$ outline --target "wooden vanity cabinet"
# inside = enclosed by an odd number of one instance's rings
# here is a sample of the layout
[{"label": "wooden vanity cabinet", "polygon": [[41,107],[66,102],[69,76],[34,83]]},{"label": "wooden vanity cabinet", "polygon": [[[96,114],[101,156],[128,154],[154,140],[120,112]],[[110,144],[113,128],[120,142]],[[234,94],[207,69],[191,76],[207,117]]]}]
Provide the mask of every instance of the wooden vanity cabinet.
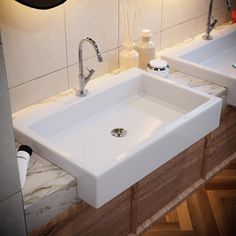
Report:
[{"label": "wooden vanity cabinet", "polygon": [[220,126],[209,135],[205,138],[207,139],[206,148],[205,152],[206,156],[204,167],[206,173],[213,169],[215,167],[230,156],[232,153],[236,152],[236,107],[231,106],[227,106],[222,112]]},{"label": "wooden vanity cabinet", "polygon": [[122,193],[99,209],[95,209],[82,201],[53,220],[47,225],[38,230],[31,232],[31,236],[40,235],[58,235],[56,236],[73,235],[90,236],[94,235],[99,236],[126,236],[133,231],[134,232],[138,226],[175,198],[195,182],[201,178],[201,170],[204,142],[204,138],[162,166],[127,190]]},{"label": "wooden vanity cabinet", "polygon": [[181,193],[194,183],[201,178],[202,159],[203,155],[204,143],[204,138],[198,142],[178,155],[174,158],[165,164],[137,183],[135,191],[136,191],[135,198],[136,203],[137,221],[137,226],[142,223],[175,198]]}]

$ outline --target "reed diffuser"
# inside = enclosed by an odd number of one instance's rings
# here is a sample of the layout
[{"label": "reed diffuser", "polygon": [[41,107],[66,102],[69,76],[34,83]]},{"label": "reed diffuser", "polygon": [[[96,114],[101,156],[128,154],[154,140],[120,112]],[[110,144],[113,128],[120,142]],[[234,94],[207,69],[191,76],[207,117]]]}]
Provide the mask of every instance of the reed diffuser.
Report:
[{"label": "reed diffuser", "polygon": [[134,49],[135,45],[134,40],[134,34],[137,23],[138,20],[140,15],[141,9],[136,6],[138,5],[134,5],[133,1],[132,0],[128,0],[121,4],[120,11],[121,20],[123,29],[124,37],[123,47],[121,51],[119,56],[120,62],[120,70],[123,71],[132,67],[138,67],[139,61],[139,57],[138,52]]}]

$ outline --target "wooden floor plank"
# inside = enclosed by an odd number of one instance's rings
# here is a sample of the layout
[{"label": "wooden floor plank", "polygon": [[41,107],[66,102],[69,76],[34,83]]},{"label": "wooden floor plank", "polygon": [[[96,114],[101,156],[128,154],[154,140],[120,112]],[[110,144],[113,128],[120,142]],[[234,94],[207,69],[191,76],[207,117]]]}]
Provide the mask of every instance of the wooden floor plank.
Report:
[{"label": "wooden floor plank", "polygon": [[230,236],[230,226],[228,223],[226,215],[221,203],[221,201],[216,191],[207,191],[207,192],[210,202],[212,209],[214,209],[213,213],[215,217],[219,231],[221,236]]},{"label": "wooden floor plank", "polygon": [[145,234],[143,235],[145,236],[196,236],[194,232],[192,231],[149,231]]},{"label": "wooden floor plank", "polygon": [[229,230],[231,235],[236,235],[236,196],[233,198],[223,198],[221,199],[222,203],[227,219],[229,226],[230,224],[230,228]]},{"label": "wooden floor plank", "polygon": [[209,190],[225,190],[232,189],[236,189],[236,183],[234,182],[221,182],[223,181],[216,183],[210,183],[206,184],[206,189]]},{"label": "wooden floor plank", "polygon": [[215,177],[206,184],[205,187],[207,190],[228,189],[236,189],[236,172],[234,176],[233,173],[230,169],[229,172],[225,172],[225,174],[223,175],[219,175]]},{"label": "wooden floor plank", "polygon": [[189,214],[189,210],[187,204],[187,202],[185,201],[176,208],[177,210],[178,217],[179,221],[180,229],[184,231],[192,231],[193,229],[190,216]]},{"label": "wooden floor plank", "polygon": [[203,234],[201,235],[206,235],[206,233],[207,233],[201,217],[201,214],[196,194],[193,194],[187,201],[188,206],[191,220],[193,228],[197,236]]},{"label": "wooden floor plank", "polygon": [[204,187],[202,187],[198,192],[194,194],[188,199],[187,200],[190,215],[193,227],[194,230],[197,236],[207,236],[212,235],[216,236],[220,234],[219,233],[217,226],[216,221],[213,214],[206,191]]},{"label": "wooden floor plank", "polygon": [[224,170],[220,173],[218,173],[220,174],[215,177],[217,178],[225,178],[223,177],[230,178],[236,178],[236,169],[235,169],[231,168],[233,169],[228,169]]},{"label": "wooden floor plank", "polygon": [[174,210],[168,213],[165,218],[166,218],[166,222],[178,222],[178,216],[177,211],[175,208]]},{"label": "wooden floor plank", "polygon": [[218,195],[220,198],[232,198],[236,197],[236,189],[234,190],[228,189],[230,190],[217,190],[215,191]]},{"label": "wooden floor plank", "polygon": [[149,231],[144,236],[189,236],[232,236],[236,235],[236,160],[224,170],[217,175],[203,187],[198,191],[165,216],[161,223],[157,224]]},{"label": "wooden floor plank", "polygon": [[179,223],[174,222],[170,223],[166,223],[168,222],[164,223],[160,223],[157,225],[151,228],[153,229],[150,230],[155,231],[179,231],[180,229]]}]

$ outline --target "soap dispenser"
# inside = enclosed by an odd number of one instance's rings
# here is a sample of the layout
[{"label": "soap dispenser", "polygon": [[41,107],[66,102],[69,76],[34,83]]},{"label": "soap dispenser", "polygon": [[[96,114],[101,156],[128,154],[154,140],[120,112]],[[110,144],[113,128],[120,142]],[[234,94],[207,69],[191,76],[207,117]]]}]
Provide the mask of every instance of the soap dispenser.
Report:
[{"label": "soap dispenser", "polygon": [[149,62],[151,60],[155,59],[155,45],[151,40],[152,34],[150,30],[148,29],[143,29],[140,34],[141,38],[141,41],[138,42],[136,46],[136,49],[139,54],[139,67],[143,69],[146,69]]}]

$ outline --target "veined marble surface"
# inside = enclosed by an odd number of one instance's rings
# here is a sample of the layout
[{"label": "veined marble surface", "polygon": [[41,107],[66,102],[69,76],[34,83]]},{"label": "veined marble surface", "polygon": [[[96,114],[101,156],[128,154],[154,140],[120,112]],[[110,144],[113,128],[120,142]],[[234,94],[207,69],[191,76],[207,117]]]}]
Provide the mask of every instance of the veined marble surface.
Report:
[{"label": "veined marble surface", "polygon": [[46,223],[54,217],[78,201],[76,191],[76,179],[72,176],[63,170],[41,157],[35,153],[33,153],[29,163],[27,174],[26,183],[22,190],[24,205],[26,221],[27,229],[29,233],[34,229]]},{"label": "veined marble surface", "polygon": [[[46,223],[64,210],[78,201],[76,190],[76,179],[71,175],[61,169],[38,155],[33,153],[29,163],[25,187],[22,189],[24,204],[27,228],[29,232]],[[168,79],[187,87],[216,96],[221,97],[225,106],[227,89],[221,86],[197,78],[171,69]],[[65,94],[58,95],[39,104],[39,105],[49,101],[53,101],[59,99],[57,98],[68,94],[66,91]],[[109,78],[109,74],[103,77],[105,78]]]},{"label": "veined marble surface", "polygon": [[222,98],[222,105],[223,109],[226,105],[226,102],[227,88],[224,87],[213,83],[208,81],[203,80],[198,78],[181,72],[171,69],[168,79],[173,81],[184,86],[189,87],[197,91],[203,92],[208,94],[216,96]]}]

